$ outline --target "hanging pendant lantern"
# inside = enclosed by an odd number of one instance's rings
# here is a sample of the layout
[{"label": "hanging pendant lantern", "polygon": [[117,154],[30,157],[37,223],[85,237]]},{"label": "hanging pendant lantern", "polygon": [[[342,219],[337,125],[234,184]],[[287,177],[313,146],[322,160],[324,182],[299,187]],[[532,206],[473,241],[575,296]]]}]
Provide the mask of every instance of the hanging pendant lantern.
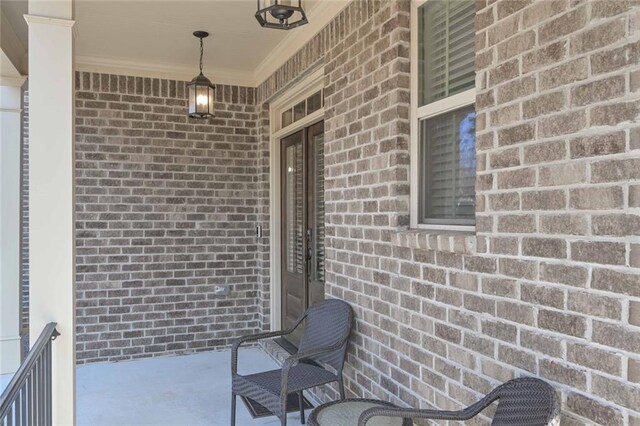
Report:
[{"label": "hanging pendant lantern", "polygon": [[204,31],[196,31],[192,34],[200,40],[200,58],[199,65],[200,73],[187,84],[188,90],[188,97],[189,105],[188,109],[189,117],[194,118],[207,118],[213,116],[215,95],[215,87],[209,79],[203,75],[203,39],[209,36],[209,33]]},{"label": "hanging pendant lantern", "polygon": [[288,30],[308,23],[306,15],[302,7],[302,0],[257,0],[258,5],[258,9],[255,16],[262,27]]}]

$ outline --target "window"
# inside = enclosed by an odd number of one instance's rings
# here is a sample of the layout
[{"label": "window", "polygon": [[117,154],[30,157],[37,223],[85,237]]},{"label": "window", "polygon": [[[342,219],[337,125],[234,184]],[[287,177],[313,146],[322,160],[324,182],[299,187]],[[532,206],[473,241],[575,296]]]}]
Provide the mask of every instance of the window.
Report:
[{"label": "window", "polygon": [[285,128],[292,124],[317,111],[323,107],[323,93],[321,89],[308,97],[292,105],[287,107],[281,111],[280,116],[281,119],[279,129]]},{"label": "window", "polygon": [[473,226],[475,222],[475,179],[476,163],[475,112],[474,105],[475,99],[474,38],[475,0],[415,0],[413,7],[413,27],[412,98],[414,116],[412,126],[412,226],[431,226],[464,227]]}]

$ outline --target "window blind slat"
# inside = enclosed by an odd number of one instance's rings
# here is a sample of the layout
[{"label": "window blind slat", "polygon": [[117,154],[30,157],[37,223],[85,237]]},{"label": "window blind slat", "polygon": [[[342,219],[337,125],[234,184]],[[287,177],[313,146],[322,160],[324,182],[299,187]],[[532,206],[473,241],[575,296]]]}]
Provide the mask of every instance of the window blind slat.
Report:
[{"label": "window blind slat", "polygon": [[471,0],[431,0],[420,8],[420,60],[419,90],[420,106],[436,101],[471,88],[475,83],[474,59],[475,35],[474,19],[475,13],[475,3]]}]

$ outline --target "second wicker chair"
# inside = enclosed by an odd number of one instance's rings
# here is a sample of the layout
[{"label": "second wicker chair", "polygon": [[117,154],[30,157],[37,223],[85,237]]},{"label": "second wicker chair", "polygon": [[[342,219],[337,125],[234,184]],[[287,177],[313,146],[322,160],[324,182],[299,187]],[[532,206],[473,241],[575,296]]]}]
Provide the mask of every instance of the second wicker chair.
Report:
[{"label": "second wicker chair", "polygon": [[442,411],[438,410],[385,407],[370,408],[361,414],[357,426],[367,426],[368,421],[377,416],[412,419],[418,419],[464,421],[471,419],[497,400],[498,404],[491,423],[492,426],[558,426],[560,418],[560,401],[553,387],[538,378],[517,378],[500,385],[476,403],[460,411]]}]

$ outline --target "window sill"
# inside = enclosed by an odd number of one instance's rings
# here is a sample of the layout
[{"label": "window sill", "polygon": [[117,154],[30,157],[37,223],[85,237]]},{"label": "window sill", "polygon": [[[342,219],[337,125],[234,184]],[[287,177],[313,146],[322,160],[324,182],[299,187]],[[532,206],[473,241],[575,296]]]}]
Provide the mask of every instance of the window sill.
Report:
[{"label": "window sill", "polygon": [[422,249],[449,252],[461,254],[476,254],[476,235],[474,231],[459,231],[426,229],[404,229],[393,233],[391,237],[391,243],[397,246],[415,249]]}]

